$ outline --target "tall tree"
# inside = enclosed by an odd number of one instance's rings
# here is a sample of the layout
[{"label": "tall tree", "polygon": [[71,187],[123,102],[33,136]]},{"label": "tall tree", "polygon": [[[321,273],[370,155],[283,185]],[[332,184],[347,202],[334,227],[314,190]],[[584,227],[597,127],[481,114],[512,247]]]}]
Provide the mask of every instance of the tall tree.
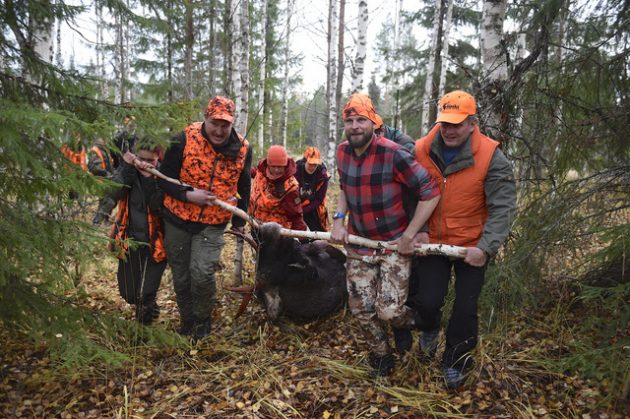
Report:
[{"label": "tall tree", "polygon": [[337,61],[338,31],[338,0],[329,0],[328,26],[327,37],[328,52],[327,57],[327,87],[326,92],[328,111],[328,128],[327,161],[328,167],[332,170],[335,166],[335,161],[334,157],[337,131],[337,109],[336,102],[337,80]]},{"label": "tall tree", "polygon": [[263,55],[260,60],[259,69],[260,67],[259,75],[258,104],[258,108],[257,112],[263,112],[259,119],[260,123],[257,133],[257,139],[258,149],[261,155],[264,149],[265,129],[265,116],[264,112],[266,92],[266,76],[267,58],[266,54],[267,50],[266,44],[268,39],[266,32],[268,23],[268,0],[262,0],[261,9],[261,16],[260,21],[262,34],[261,36]]},{"label": "tall tree", "polygon": [[249,41],[250,38],[249,33],[250,22],[249,17],[249,1],[241,0],[239,4],[240,13],[239,17],[240,23],[240,55],[239,59],[240,91],[234,91],[238,96],[239,108],[237,108],[238,114],[238,118],[235,125],[237,131],[242,135],[246,135],[248,124],[249,94],[250,81],[249,72],[249,52],[250,48]]},{"label": "tall tree", "polygon": [[366,55],[368,17],[367,0],[359,0],[358,22],[356,44],[356,55],[352,71],[352,85],[351,89],[353,94],[363,89],[363,84]]},{"label": "tall tree", "polygon": [[454,0],[446,0],[448,3],[448,5],[444,27],[441,56],[441,65],[439,82],[438,93],[438,97],[442,97],[445,92],[446,76],[448,68],[449,55],[450,32],[452,24],[452,20],[453,6]]},{"label": "tall tree", "polygon": [[193,57],[194,39],[193,8],[192,0],[184,0],[185,7],[186,27],[185,36],[185,52],[184,73],[185,77],[184,96],[184,100],[187,102],[191,101],[193,96]]},{"label": "tall tree", "polygon": [[[501,94],[508,77],[507,58],[507,52],[505,49],[503,39],[503,25],[506,10],[507,0],[485,0],[483,3],[481,32],[481,46],[483,70],[483,100],[487,103],[492,101]],[[484,118],[487,131],[490,135],[497,139],[502,139],[502,133],[501,119],[508,115],[503,115],[494,107],[487,107],[495,111],[487,112]]]},{"label": "tall tree", "polygon": [[287,136],[288,114],[289,90],[289,80],[290,58],[290,51],[291,19],[293,12],[294,0],[287,0],[286,9],[285,33],[284,52],[284,62],[283,67],[284,71],[281,92],[282,99],[281,118],[281,141],[284,147],[287,148]]},{"label": "tall tree", "polygon": [[339,0],[339,15],[338,26],[337,63],[337,77],[335,87],[335,102],[337,111],[341,108],[341,100],[345,67],[344,59],[345,55],[344,39],[345,37],[345,14],[346,0]]},{"label": "tall tree", "polygon": [[428,132],[429,127],[435,119],[435,105],[437,98],[437,91],[435,81],[435,75],[438,68],[440,68],[439,63],[439,58],[441,47],[442,24],[443,6],[445,0],[435,0],[435,6],[434,11],[430,45],[429,62],[427,68],[422,105],[422,132]]}]

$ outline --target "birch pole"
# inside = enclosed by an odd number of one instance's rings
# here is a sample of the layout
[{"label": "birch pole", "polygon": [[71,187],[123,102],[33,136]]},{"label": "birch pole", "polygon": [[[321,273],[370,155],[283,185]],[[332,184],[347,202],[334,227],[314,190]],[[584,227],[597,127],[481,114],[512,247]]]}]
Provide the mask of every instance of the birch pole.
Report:
[{"label": "birch pole", "polygon": [[363,84],[365,63],[367,53],[366,52],[367,37],[368,15],[367,0],[360,0],[359,3],[357,35],[356,48],[356,55],[352,73],[352,93],[360,92],[363,88]]}]

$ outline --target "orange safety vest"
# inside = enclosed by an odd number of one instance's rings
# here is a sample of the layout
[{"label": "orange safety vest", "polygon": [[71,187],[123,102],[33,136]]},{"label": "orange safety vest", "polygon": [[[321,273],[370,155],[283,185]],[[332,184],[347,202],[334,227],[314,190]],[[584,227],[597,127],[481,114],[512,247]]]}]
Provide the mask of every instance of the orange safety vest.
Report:
[{"label": "orange safety vest", "polygon": [[[190,125],[185,129],[186,143],[182,158],[182,165],[179,175],[179,180],[198,189],[207,190],[211,192],[219,199],[235,206],[237,202],[238,190],[238,180],[244,167],[249,144],[247,140],[239,135],[240,149],[237,157],[229,157],[215,151],[211,144],[204,138],[201,132],[202,122],[197,122]],[[232,213],[217,206],[201,206],[190,202],[180,201],[166,194],[164,204],[169,211],[183,220],[212,225],[226,224],[232,218]]]},{"label": "orange safety vest", "polygon": [[103,170],[106,170],[107,168],[106,162],[105,158],[100,149],[98,146],[93,146],[91,150],[92,151],[99,157],[101,163],[100,164]]},{"label": "orange safety vest", "polygon": [[416,142],[416,159],[436,180],[440,187],[441,197],[437,207],[429,219],[429,233],[430,243],[442,243],[452,245],[472,247],[476,245],[483,232],[484,225],[488,217],[485,196],[485,180],[492,157],[499,143],[483,135],[476,125],[471,135],[470,145],[473,156],[474,163],[471,167],[464,168],[445,177],[430,156],[431,145],[439,131],[440,124],[436,124],[429,134]]},{"label": "orange safety vest", "polygon": [[71,150],[68,146],[63,144],[60,149],[61,153],[69,160],[79,166],[84,170],[88,170],[87,169],[86,153],[84,147],[81,146],[80,151],[75,151]]},{"label": "orange safety vest", "polygon": [[257,219],[264,222],[275,222],[286,228],[291,228],[291,222],[285,210],[281,207],[281,203],[286,196],[290,193],[298,190],[299,186],[298,182],[293,175],[284,180],[283,185],[283,189],[281,193],[278,192],[276,186],[261,172],[257,171],[256,176],[253,182],[250,200],[249,213]]},{"label": "orange safety vest", "polygon": [[[128,232],[127,232],[129,213],[128,202],[129,192],[118,201],[117,218],[110,232],[110,238],[114,240],[110,244],[110,250],[117,253],[118,259],[124,259],[128,249]],[[148,207],[147,210],[149,235],[149,243],[151,251],[151,256],[154,262],[158,263],[166,260],[166,251],[164,245],[164,232],[158,216],[153,213]]]}]

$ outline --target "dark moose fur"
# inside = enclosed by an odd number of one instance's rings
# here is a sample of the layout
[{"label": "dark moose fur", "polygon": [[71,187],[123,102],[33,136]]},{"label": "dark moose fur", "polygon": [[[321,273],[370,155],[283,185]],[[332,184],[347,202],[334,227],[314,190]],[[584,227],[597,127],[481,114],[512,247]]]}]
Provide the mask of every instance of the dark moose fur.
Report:
[{"label": "dark moose fur", "polygon": [[338,310],[345,302],[347,298],[345,275],[345,256],[343,252],[323,241],[317,241],[303,244],[294,239],[280,236],[280,225],[273,223],[265,223],[260,229],[258,238],[259,242],[257,272],[257,296],[264,301],[269,320],[275,321],[281,314],[292,320],[309,322],[326,316]]}]

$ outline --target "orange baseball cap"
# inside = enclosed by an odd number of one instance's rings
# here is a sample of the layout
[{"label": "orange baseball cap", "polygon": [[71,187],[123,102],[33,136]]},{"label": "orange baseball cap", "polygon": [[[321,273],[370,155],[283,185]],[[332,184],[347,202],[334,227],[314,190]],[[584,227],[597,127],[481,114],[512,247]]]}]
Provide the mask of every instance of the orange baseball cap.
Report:
[{"label": "orange baseball cap", "polygon": [[307,147],[304,153],[304,159],[305,157],[307,163],[312,164],[321,164],[322,162],[320,152],[316,147],[310,146],[311,147]]},{"label": "orange baseball cap", "polygon": [[372,121],[376,126],[378,117],[373,104],[369,96],[361,93],[354,93],[348,100],[343,110],[342,115],[344,120],[349,117],[358,115],[363,116]]},{"label": "orange baseball cap", "polygon": [[277,145],[273,145],[268,149],[267,158],[267,166],[286,166],[288,163],[288,155],[286,150],[283,146]]},{"label": "orange baseball cap", "polygon": [[234,102],[230,99],[222,96],[214,96],[209,102],[205,112],[205,116],[212,119],[217,119],[226,121],[230,123],[234,121],[235,106]]},{"label": "orange baseball cap", "polygon": [[458,124],[464,121],[469,116],[476,114],[476,105],[475,98],[469,93],[459,90],[445,94],[439,101],[439,109],[440,113],[436,121],[437,122],[444,122],[454,124]]}]

